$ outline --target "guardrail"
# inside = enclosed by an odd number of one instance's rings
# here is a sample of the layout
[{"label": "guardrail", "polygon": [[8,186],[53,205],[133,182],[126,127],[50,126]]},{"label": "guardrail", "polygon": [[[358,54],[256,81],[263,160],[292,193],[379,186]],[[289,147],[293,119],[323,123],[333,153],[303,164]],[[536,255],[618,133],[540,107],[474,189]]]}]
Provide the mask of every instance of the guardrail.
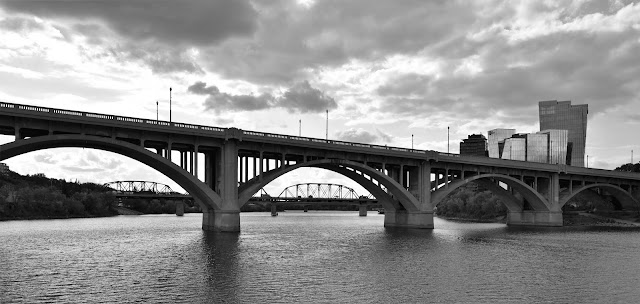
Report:
[{"label": "guardrail", "polygon": [[[78,111],[50,108],[38,106],[26,105],[0,102],[0,108],[8,108],[20,110],[71,116],[105,120],[112,120],[133,123],[138,123],[157,126],[171,127],[209,132],[225,132],[226,128],[189,124],[131,117],[113,115]],[[437,153],[444,156],[460,156],[456,154],[441,153],[436,151],[412,149],[379,145],[358,143],[314,138],[280,134],[243,130],[243,135],[299,141],[330,144],[364,148],[370,148],[394,151],[423,154],[432,153]]]}]

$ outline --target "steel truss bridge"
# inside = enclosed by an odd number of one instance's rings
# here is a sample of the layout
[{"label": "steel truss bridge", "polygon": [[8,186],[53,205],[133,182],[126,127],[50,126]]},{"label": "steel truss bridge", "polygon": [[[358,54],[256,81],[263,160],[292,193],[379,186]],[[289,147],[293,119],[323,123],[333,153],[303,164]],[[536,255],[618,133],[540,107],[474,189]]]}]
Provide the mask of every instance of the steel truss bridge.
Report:
[{"label": "steel truss bridge", "polygon": [[103,184],[105,187],[113,189],[115,192],[115,196],[119,198],[153,198],[176,199],[191,199],[190,195],[177,192],[171,189],[170,185],[148,181],[114,181]]},{"label": "steel truss bridge", "polygon": [[257,193],[258,195],[252,197],[250,201],[255,202],[294,203],[351,203],[355,204],[372,203],[378,202],[371,194],[364,195],[360,195],[352,188],[343,185],[327,183],[302,183],[289,186],[282,190],[280,194],[275,197],[271,196],[263,189]]},{"label": "steel truss bridge", "polygon": [[90,148],[113,152],[139,161],[169,177],[192,195],[203,211],[202,226],[203,230],[240,232],[240,210],[261,189],[279,177],[300,168],[321,168],[340,174],[354,181],[372,194],[385,209],[384,227],[434,229],[433,213],[438,204],[454,190],[469,183],[476,183],[497,195],[508,210],[507,224],[514,226],[563,226],[563,205],[582,192],[611,195],[615,198],[614,207],[623,210],[637,210],[640,206],[640,174],[563,165],[467,156],[433,151],[314,138],[158,120],[0,102],[0,134],[14,136],[14,141],[0,145],[0,161],[29,152],[60,147]]}]

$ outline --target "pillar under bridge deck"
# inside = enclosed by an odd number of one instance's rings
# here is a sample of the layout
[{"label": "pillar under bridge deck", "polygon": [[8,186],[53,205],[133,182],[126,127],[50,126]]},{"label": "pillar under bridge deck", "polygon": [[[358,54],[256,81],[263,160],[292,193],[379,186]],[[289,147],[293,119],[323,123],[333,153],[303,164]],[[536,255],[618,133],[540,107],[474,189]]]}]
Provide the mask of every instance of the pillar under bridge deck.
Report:
[{"label": "pillar under bridge deck", "polygon": [[240,210],[203,210],[203,220],[202,229],[206,231],[231,232],[240,232]]},{"label": "pillar under bridge deck", "polygon": [[434,229],[434,220],[433,211],[418,211],[396,210],[385,210],[384,226],[387,227],[415,228],[422,229]]}]

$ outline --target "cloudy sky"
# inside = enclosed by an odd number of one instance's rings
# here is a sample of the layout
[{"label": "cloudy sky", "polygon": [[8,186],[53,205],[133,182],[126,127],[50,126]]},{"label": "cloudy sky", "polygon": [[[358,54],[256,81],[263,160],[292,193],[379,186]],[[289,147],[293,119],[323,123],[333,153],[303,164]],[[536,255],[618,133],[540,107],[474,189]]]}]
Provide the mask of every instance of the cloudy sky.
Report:
[{"label": "cloudy sky", "polygon": [[[580,0],[536,1],[485,1],[251,0],[0,0],[0,97],[2,101],[155,119],[158,100],[160,119],[168,120],[169,87],[173,87],[173,121],[192,123],[314,137],[325,138],[325,111],[329,109],[329,138],[404,147],[418,148],[447,151],[447,125],[451,128],[450,152],[457,152],[460,140],[473,133],[484,133],[493,128],[516,128],[518,132],[538,132],[538,100],[570,100],[575,104],[589,104],[587,147],[590,166],[609,169],[630,161],[633,148],[640,159],[637,131],[640,127],[640,4],[633,1]],[[145,179],[171,183],[157,172],[118,155],[87,149],[56,149],[22,155],[6,161],[12,169],[23,174],[43,172],[52,177],[99,182],[128,179]],[[309,182],[339,182],[338,177],[315,170]],[[279,189],[310,174],[292,173],[271,186]]]}]

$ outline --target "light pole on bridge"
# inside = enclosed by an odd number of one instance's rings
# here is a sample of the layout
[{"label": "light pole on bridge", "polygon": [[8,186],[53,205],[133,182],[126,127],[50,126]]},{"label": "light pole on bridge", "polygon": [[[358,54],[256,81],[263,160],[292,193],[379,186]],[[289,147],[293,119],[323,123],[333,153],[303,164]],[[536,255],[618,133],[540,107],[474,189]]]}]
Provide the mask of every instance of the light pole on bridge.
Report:
[{"label": "light pole on bridge", "polygon": [[326,140],[328,140],[328,108],[326,111]]},{"label": "light pole on bridge", "polygon": [[411,148],[413,151],[414,147],[414,136],[412,133],[411,138]]},{"label": "light pole on bridge", "polygon": [[449,151],[450,147],[450,128],[448,125],[447,130],[447,153],[451,152]]},{"label": "light pole on bridge", "polygon": [[170,90],[170,122],[172,122],[172,89],[171,86],[169,92]]},{"label": "light pole on bridge", "polygon": [[156,101],[156,121],[159,121],[159,103],[160,102]]}]

